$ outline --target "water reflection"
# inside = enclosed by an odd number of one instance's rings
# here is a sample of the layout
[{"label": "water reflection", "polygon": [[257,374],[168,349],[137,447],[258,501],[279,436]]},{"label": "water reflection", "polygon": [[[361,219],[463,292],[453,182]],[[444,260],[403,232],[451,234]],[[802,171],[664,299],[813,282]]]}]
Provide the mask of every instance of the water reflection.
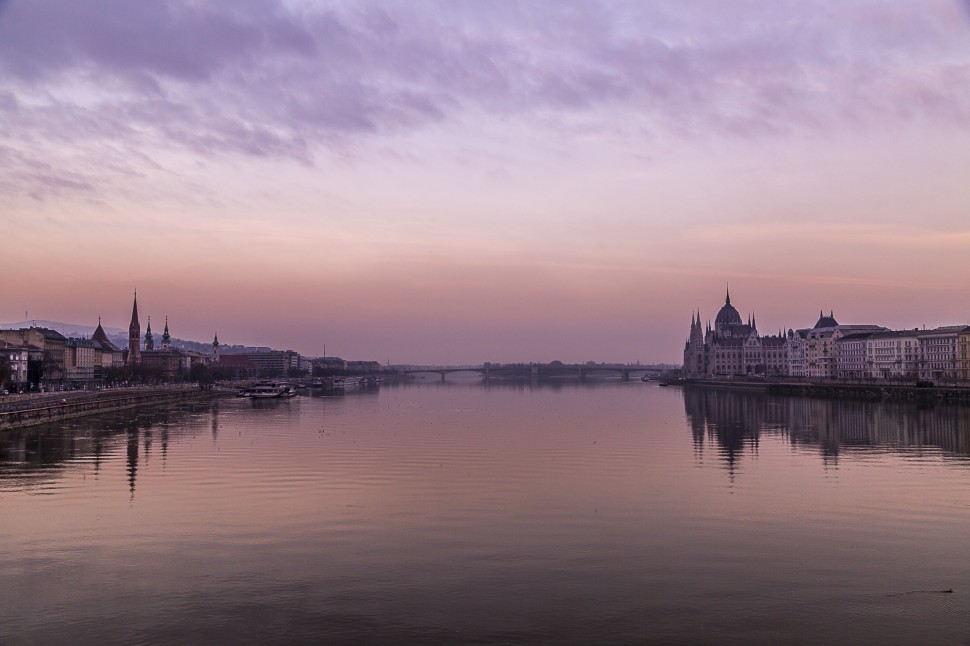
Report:
[{"label": "water reflection", "polygon": [[[38,485],[57,479],[68,465],[76,463],[89,463],[96,477],[100,473],[103,462],[113,455],[125,455],[128,494],[133,497],[136,484],[140,458],[146,463],[153,448],[156,430],[160,434],[163,463],[167,460],[171,428],[176,428],[180,434],[192,435],[202,431],[196,418],[199,412],[212,412],[218,408],[218,401],[210,404],[190,404],[180,407],[160,408],[137,412],[125,411],[59,423],[14,430],[0,434],[0,487],[5,487],[5,481],[12,481],[14,486],[28,482]],[[212,430],[215,437],[218,415],[212,414]]]},{"label": "water reflection", "polygon": [[736,475],[740,461],[746,453],[757,456],[761,434],[783,436],[793,447],[817,451],[825,463],[835,463],[843,453],[933,448],[962,459],[970,456],[970,409],[964,406],[940,405],[927,407],[913,403],[802,398],[771,396],[761,392],[685,387],[683,393],[687,420],[693,436],[695,456],[701,460],[706,447],[713,446],[732,478]]},{"label": "water reflection", "polygon": [[[239,399],[93,418],[0,436],[0,643],[230,642],[401,643],[963,643],[970,603],[959,587],[970,575],[965,555],[970,551],[966,409],[764,397],[757,394],[663,388],[641,383],[583,384],[434,384],[382,387],[380,395],[298,398],[261,408]],[[836,478],[819,466],[819,458],[847,463]],[[906,594],[953,587],[953,595]],[[724,488],[724,468],[741,481]]]},{"label": "water reflection", "polygon": [[126,469],[128,476],[129,489],[131,498],[134,497],[136,479],[138,464],[138,428],[133,428],[128,430],[127,437],[127,448]]}]

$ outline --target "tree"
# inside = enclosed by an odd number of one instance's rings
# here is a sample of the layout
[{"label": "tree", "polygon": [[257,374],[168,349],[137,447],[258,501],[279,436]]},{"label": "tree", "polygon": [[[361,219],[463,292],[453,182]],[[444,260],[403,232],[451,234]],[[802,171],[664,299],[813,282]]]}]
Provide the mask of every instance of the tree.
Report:
[{"label": "tree", "polygon": [[0,354],[0,391],[7,390],[7,384],[12,374],[12,370],[8,358],[5,354]]},{"label": "tree", "polygon": [[200,388],[204,390],[211,390],[213,379],[212,371],[204,364],[200,363],[196,363],[191,366],[190,373],[190,380],[198,383]]}]

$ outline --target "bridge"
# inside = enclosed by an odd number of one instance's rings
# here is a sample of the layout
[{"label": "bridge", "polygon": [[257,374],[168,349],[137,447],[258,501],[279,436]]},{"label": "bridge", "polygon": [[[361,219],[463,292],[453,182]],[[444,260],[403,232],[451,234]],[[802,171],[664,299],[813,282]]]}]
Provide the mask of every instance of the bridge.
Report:
[{"label": "bridge", "polygon": [[618,376],[623,380],[628,382],[633,374],[657,376],[669,368],[654,366],[642,366],[626,364],[566,364],[555,362],[547,364],[532,363],[528,364],[494,364],[488,363],[481,365],[454,366],[415,367],[401,370],[403,375],[433,374],[440,375],[441,381],[445,381],[449,374],[464,373],[478,373],[485,382],[491,379],[529,379],[535,381],[550,379],[564,379],[571,378],[583,381],[590,377],[605,377]]}]

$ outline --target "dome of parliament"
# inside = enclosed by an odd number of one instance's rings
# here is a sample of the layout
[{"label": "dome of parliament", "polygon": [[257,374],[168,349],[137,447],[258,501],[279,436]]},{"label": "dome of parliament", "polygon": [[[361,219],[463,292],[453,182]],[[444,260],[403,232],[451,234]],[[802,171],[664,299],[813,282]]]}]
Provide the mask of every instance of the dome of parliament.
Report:
[{"label": "dome of parliament", "polygon": [[716,317],[715,322],[716,329],[721,329],[727,326],[734,325],[738,325],[742,323],[741,317],[737,310],[731,305],[729,291],[726,295],[725,305],[719,311]]}]

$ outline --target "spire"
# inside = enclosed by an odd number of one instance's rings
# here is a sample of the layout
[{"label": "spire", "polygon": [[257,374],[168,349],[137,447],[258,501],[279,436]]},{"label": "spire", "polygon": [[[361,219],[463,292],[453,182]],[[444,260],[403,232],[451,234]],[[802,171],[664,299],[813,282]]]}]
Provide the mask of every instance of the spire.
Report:
[{"label": "spire", "polygon": [[218,336],[216,331],[214,338],[213,344],[211,344],[215,347],[218,347],[219,345]]},{"label": "spire", "polygon": [[134,295],[131,321],[129,327],[129,333],[128,354],[126,360],[127,365],[133,365],[141,363],[140,346],[140,324],[138,319],[137,302],[137,290],[135,290]]},{"label": "spire", "polygon": [[130,325],[130,331],[135,328],[139,328],[140,333],[140,325],[138,320],[137,301],[137,291],[135,291],[134,296],[132,313]]},{"label": "spire", "polygon": [[101,318],[99,315],[99,320],[98,325],[91,337],[93,340],[97,341],[103,345],[106,345],[109,340],[102,326]]},{"label": "spire", "polygon": [[171,338],[169,333],[168,320],[166,315],[165,320],[165,325],[162,337],[162,349],[167,350],[171,348]]},{"label": "spire", "polygon": [[145,351],[154,351],[154,346],[153,335],[151,330],[150,319],[149,315],[148,319],[145,337]]},{"label": "spire", "polygon": [[726,305],[730,305],[730,303],[729,284],[726,284],[726,296],[725,303]]}]

